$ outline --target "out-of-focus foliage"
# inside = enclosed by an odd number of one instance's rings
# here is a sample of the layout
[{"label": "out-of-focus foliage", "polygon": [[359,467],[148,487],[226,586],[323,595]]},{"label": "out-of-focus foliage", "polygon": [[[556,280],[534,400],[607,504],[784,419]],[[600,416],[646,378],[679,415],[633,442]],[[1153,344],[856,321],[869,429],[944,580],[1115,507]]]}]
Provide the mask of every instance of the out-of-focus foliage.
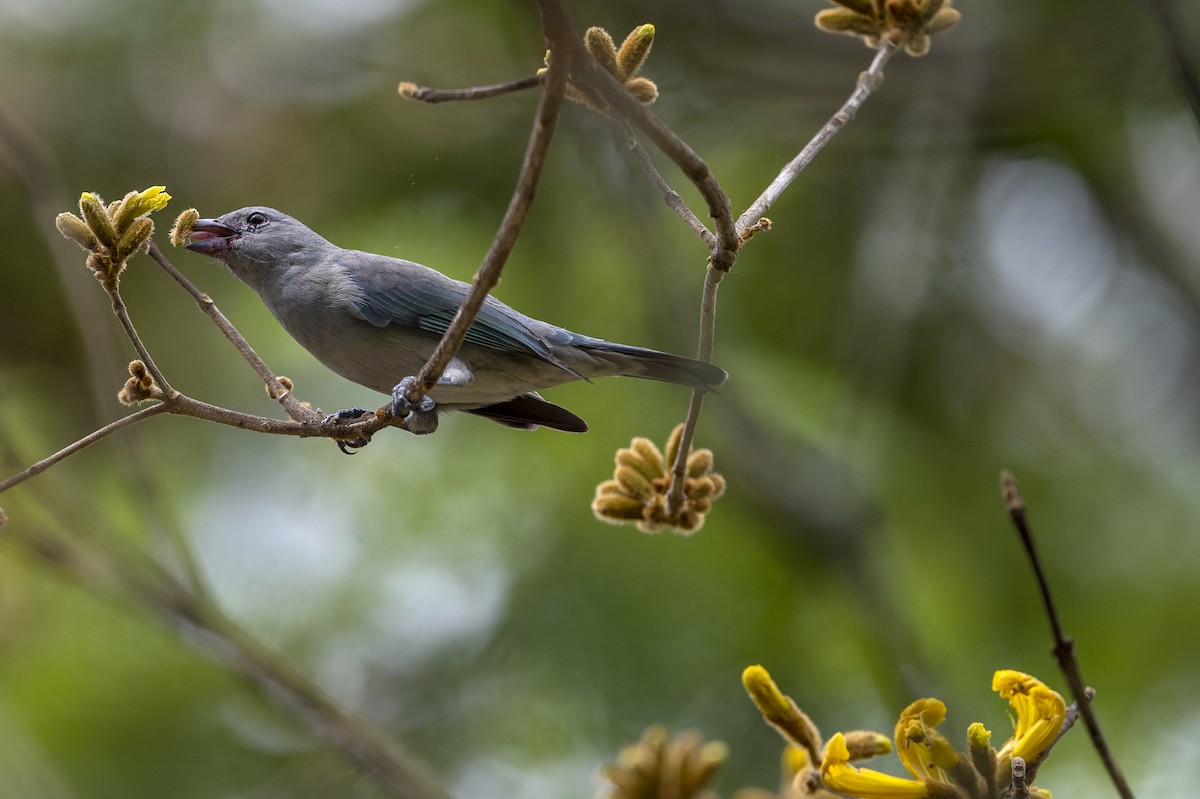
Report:
[{"label": "out-of-focus foliage", "polygon": [[[653,722],[727,742],[731,754],[716,791],[777,782],[780,746],[738,684],[743,667],[762,662],[819,725],[888,728],[895,709],[923,695],[944,698],[955,730],[974,720],[1004,730],[1004,715],[976,688],[1002,666],[1057,679],[1034,585],[996,494],[1001,466],[1019,475],[1063,615],[1116,750],[1140,796],[1191,796],[1198,781],[1195,611],[1200,557],[1200,141],[1141,2],[962,2],[963,20],[921,59],[895,58],[882,89],[781,200],[721,288],[716,360],[732,374],[721,396],[707,399],[696,445],[712,448],[729,488],[695,537],[653,536],[596,522],[588,505],[616,450],[637,435],[661,442],[685,413],[687,393],[673,386],[618,379],[558,388],[550,397],[589,419],[588,436],[517,432],[470,417],[450,418],[434,436],[382,435],[352,459],[326,441],[277,439],[161,416],[2,496],[10,524],[112,525],[143,546],[165,551],[163,528],[176,523],[194,540],[215,591],[229,612],[430,761],[458,797],[563,797],[595,791],[600,766]],[[477,103],[426,106],[396,97],[397,81],[452,87],[514,79],[541,67],[545,49],[533,4],[388,0],[0,1],[0,115],[40,141],[57,166],[54,213],[31,210],[28,160],[0,161],[0,433],[6,475],[115,417],[129,352],[79,251],[52,228],[83,190],[114,198],[133,188],[166,184],[173,213],[191,206],[210,216],[252,203],[280,206],[340,245],[408,257],[466,279],[479,263],[507,203],[537,98],[533,92]],[[367,796],[374,790],[249,687],[147,615],[85,595],[5,547],[0,558],[0,795],[51,797]],[[705,251],[633,165],[620,136],[586,107],[566,108],[535,209],[497,293],[521,310],[593,335],[680,352],[693,350]],[[578,28],[654,26],[655,110],[706,159],[740,211],[847,96],[871,51],[814,29],[815,2],[587,2],[570,3]],[[249,369],[180,290],[146,258],[131,258],[121,288],[143,338],[174,385],[204,400],[253,412],[279,413]],[[324,370],[286,336],[253,295],[208,259],[176,251],[174,261],[210,295],[300,396],[329,410],[381,401]],[[1064,797],[1103,795],[1109,789],[1082,732],[1061,743],[1037,782]],[[1200,9],[1177,3],[1188,37],[1200,49]],[[691,201],[697,194],[661,159],[664,175]]]}]

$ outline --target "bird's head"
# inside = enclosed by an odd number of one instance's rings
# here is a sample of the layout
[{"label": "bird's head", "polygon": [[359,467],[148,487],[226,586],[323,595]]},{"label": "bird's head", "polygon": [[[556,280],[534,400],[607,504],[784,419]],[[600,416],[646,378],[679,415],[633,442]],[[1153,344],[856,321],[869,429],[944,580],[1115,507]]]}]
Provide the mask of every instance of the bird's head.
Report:
[{"label": "bird's head", "polygon": [[333,245],[299,221],[273,208],[262,206],[250,206],[223,215],[214,219],[204,218],[197,220],[189,236],[188,250],[210,256],[226,264],[234,274],[250,283],[255,276],[274,269],[305,262],[309,258],[321,255]]}]

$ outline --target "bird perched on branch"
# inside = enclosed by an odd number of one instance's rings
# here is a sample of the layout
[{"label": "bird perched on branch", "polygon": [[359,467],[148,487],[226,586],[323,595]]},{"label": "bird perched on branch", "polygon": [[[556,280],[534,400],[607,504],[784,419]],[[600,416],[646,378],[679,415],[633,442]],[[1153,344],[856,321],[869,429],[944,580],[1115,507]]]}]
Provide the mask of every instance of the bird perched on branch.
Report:
[{"label": "bird perched on branch", "polygon": [[[391,396],[394,413],[409,413],[401,426],[418,435],[436,430],[438,412],[463,410],[521,430],[542,427],[571,432],[587,432],[587,422],[564,408],[541,399],[539,390],[575,380],[609,376],[631,376],[679,384],[713,392],[727,379],[727,373],[712,363],[586,336],[528,317],[489,296],[468,331],[464,343],[428,396],[413,408],[404,395],[454,317],[470,286],[410,261],[338,247],[292,217],[269,207],[246,207],[213,219],[200,219],[193,225],[187,249],[221,260],[235,276],[255,290],[286,331],[325,366],[349,380]],[[339,419],[353,419],[369,412],[354,407],[333,415]]]}]

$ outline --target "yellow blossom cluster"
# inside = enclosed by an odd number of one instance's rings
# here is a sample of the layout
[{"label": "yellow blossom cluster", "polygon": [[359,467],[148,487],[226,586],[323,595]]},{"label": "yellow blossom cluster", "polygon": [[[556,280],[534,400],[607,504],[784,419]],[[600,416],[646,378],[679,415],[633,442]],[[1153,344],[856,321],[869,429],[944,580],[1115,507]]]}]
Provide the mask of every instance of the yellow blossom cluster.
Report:
[{"label": "yellow blossom cluster", "polygon": [[106,205],[96,193],[84,192],[79,200],[80,216],[65,211],[56,217],[56,226],[62,234],[89,252],[86,264],[109,290],[114,289],[128,258],[143,247],[153,232],[154,226],[148,215],[165,207],[170,199],[163,186],[154,186],[140,192],[130,192],[121,199]]},{"label": "yellow blossom cluster", "polygon": [[[1021,758],[1029,765],[1028,780],[1032,782],[1034,773],[1063,729],[1067,709],[1062,696],[1028,674],[1012,670],[997,670],[991,687],[1009,701],[1016,716],[1013,735],[998,751],[991,746],[991,733],[980,723],[971,724],[966,733],[966,751],[958,751],[937,728],[946,718],[946,705],[936,698],[917,699],[901,713],[891,740],[881,733],[865,731],[839,732],[824,742],[814,724],[781,692],[763,666],[750,666],[743,674],[743,684],[766,720],[797,750],[790,795],[829,798],[835,794],[872,799],[999,799],[1011,791],[1011,771],[1014,758]],[[911,778],[898,777],[853,765],[855,761],[890,752],[894,742],[895,750]],[[1049,799],[1049,791],[1029,786],[1030,797]]]}]

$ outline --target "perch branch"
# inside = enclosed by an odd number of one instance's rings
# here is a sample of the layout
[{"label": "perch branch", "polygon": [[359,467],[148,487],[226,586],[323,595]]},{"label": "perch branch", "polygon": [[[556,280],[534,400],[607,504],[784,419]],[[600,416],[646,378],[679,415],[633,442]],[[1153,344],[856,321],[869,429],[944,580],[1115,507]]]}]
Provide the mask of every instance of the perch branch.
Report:
[{"label": "perch branch", "polygon": [[[499,281],[502,271],[515,244],[534,200],[565,93],[570,61],[552,64],[545,76],[545,84],[517,182],[503,220],[485,257],[472,282],[471,288],[445,333],[405,397],[414,405],[432,389],[458,350],[490,291]],[[545,36],[550,49],[558,50],[575,35],[559,3],[539,2]]]}]

